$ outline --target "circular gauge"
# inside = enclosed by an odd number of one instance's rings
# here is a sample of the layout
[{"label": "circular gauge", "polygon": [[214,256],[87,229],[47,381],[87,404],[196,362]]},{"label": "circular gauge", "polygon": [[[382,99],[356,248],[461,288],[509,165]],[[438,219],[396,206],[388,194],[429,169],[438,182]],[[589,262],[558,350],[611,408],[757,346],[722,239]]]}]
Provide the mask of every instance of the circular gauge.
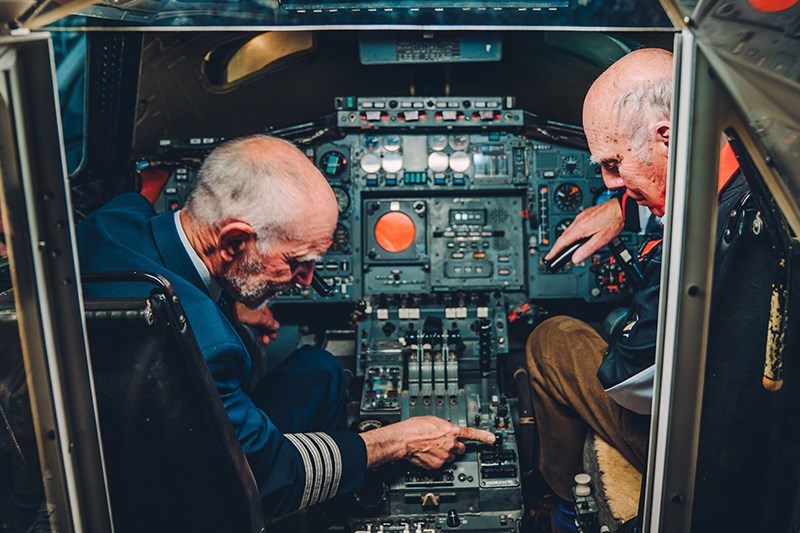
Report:
[{"label": "circular gauge", "polygon": [[377,221],[374,228],[374,237],[377,244],[386,251],[396,253],[403,252],[413,245],[416,234],[416,226],[410,216],[405,213],[398,211],[391,211],[381,216]]},{"label": "circular gauge", "polygon": [[381,428],[385,425],[382,421],[373,419],[366,419],[358,423],[358,431],[359,433]]},{"label": "circular gauge", "polygon": [[348,164],[348,160],[346,156],[340,152],[336,151],[331,151],[324,154],[319,161],[319,167],[327,178],[335,178],[341,175],[347,168]]},{"label": "circular gauge", "polygon": [[346,212],[350,205],[350,196],[348,192],[343,188],[334,186],[332,189],[334,193],[338,206],[338,210],[340,214]]},{"label": "circular gauge", "polygon": [[432,135],[428,137],[428,145],[432,151],[441,151],[445,149],[448,143],[447,135],[436,134],[438,135]]},{"label": "circular gauge", "polygon": [[470,166],[470,156],[466,153],[462,151],[452,153],[449,159],[449,165],[452,170],[456,172],[462,173],[468,170]]},{"label": "circular gauge", "polygon": [[341,224],[337,224],[332,237],[331,243],[329,247],[332,251],[341,251],[350,244],[350,232],[345,226]]},{"label": "circular gauge", "polygon": [[453,150],[465,150],[469,143],[469,137],[466,135],[451,135],[449,139],[449,144]]},{"label": "circular gauge", "polygon": [[572,183],[564,183],[556,187],[553,200],[556,207],[562,211],[568,212],[571,211],[576,211],[582,206],[583,195],[579,187]]},{"label": "circular gauge", "polygon": [[555,226],[554,230],[556,239],[561,236],[561,235],[566,229],[573,221],[575,219],[569,218],[563,219]]},{"label": "circular gauge", "polygon": [[360,165],[363,171],[368,174],[373,174],[377,172],[381,167],[381,158],[377,155],[373,153],[369,153],[362,156],[360,161]]},{"label": "circular gauge", "polygon": [[384,139],[383,146],[385,150],[391,152],[395,152],[399,150],[402,144],[402,140],[401,136],[397,135],[387,135]]},{"label": "circular gauge", "polygon": [[367,134],[363,136],[363,145],[366,150],[370,152],[374,152],[380,147],[381,141],[381,137],[376,135]]},{"label": "circular gauge", "polygon": [[573,155],[569,155],[562,158],[562,170],[565,175],[579,175],[581,171],[580,161],[578,157]]},{"label": "circular gauge", "polygon": [[403,167],[403,158],[401,154],[397,153],[388,153],[383,156],[381,163],[382,168],[388,173],[393,174],[399,172]]},{"label": "circular gauge", "polygon": [[428,158],[428,167],[434,172],[444,172],[448,168],[449,164],[449,158],[447,154],[440,152],[432,152]]}]

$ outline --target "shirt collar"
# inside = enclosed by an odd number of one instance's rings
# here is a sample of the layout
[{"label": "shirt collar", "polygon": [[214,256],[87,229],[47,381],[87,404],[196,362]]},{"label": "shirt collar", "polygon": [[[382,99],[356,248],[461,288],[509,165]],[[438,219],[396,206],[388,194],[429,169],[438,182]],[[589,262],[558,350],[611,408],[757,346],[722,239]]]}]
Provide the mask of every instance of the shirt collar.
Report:
[{"label": "shirt collar", "polygon": [[208,269],[190,243],[182,226],[180,219],[180,209],[174,212],[174,219],[179,238],[187,253],[198,274],[201,278],[211,299],[216,302],[220,297],[222,291],[218,283],[212,278]]}]

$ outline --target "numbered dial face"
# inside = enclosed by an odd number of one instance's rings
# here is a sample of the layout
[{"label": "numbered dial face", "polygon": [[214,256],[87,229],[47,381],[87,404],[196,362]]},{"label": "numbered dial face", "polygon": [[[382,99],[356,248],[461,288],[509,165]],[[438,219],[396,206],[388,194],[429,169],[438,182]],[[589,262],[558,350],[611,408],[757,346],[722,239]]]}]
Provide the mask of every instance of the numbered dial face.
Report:
[{"label": "numbered dial face", "polygon": [[337,224],[331,241],[330,250],[335,251],[341,251],[345,250],[348,246],[350,242],[350,232],[345,226],[341,224]]},{"label": "numbered dial face", "polygon": [[358,427],[358,432],[364,432],[376,429],[383,427],[384,423],[379,420],[370,419],[359,422]]},{"label": "numbered dial face", "polygon": [[553,199],[555,207],[565,212],[571,212],[578,211],[582,205],[583,195],[579,187],[572,183],[564,183],[556,187]]},{"label": "numbered dial face", "polygon": [[346,156],[340,152],[336,151],[331,151],[324,154],[320,159],[319,166],[324,175],[329,179],[340,177],[345,171],[348,165],[348,161]]},{"label": "numbered dial face", "polygon": [[563,219],[555,226],[554,230],[556,239],[561,236],[561,235],[566,229],[573,221],[575,219],[569,218]]},{"label": "numbered dial face", "polygon": [[332,187],[337,203],[339,213],[345,213],[349,209],[350,203],[350,196],[348,192],[344,189],[340,187]]},{"label": "numbered dial face", "polygon": [[465,150],[469,143],[469,137],[466,135],[451,135],[449,139],[449,144],[453,150]]},{"label": "numbered dial face", "polygon": [[395,152],[400,150],[402,144],[402,140],[401,136],[397,135],[388,135],[384,138],[383,145],[385,151],[391,152]]},{"label": "numbered dial face", "polygon": [[428,145],[431,150],[437,152],[444,150],[447,146],[448,140],[446,135],[436,134],[428,137]]},{"label": "numbered dial face", "polygon": [[372,152],[376,151],[381,145],[382,140],[380,136],[368,134],[363,136],[363,143],[364,147],[367,151]]},{"label": "numbered dial face", "polygon": [[562,158],[562,171],[564,175],[581,175],[581,164],[579,158],[576,156],[570,155]]}]

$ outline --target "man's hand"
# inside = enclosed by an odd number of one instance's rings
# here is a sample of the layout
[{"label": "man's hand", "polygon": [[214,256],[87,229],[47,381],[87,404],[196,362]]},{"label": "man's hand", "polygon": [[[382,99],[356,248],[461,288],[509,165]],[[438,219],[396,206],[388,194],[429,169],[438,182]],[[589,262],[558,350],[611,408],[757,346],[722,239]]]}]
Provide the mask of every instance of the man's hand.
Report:
[{"label": "man's hand", "polygon": [[554,258],[571,244],[584,237],[590,237],[588,241],[576,250],[572,256],[572,263],[579,263],[585,260],[593,253],[607,244],[623,230],[624,222],[618,199],[612,199],[599,205],[590,207],[578,214],[574,220],[566,229],[556,241],[545,258],[549,260]]},{"label": "man's hand", "polygon": [[260,338],[262,343],[266,345],[277,337],[277,331],[280,327],[280,323],[276,320],[270,310],[267,306],[257,310],[250,309],[239,301],[235,302],[235,309],[239,322],[255,328],[261,333]]},{"label": "man's hand", "polygon": [[402,459],[406,459],[414,465],[428,469],[437,469],[454,460],[457,455],[463,454],[466,450],[466,445],[459,439],[479,441],[493,445],[495,438],[492,433],[482,430],[459,426],[433,416],[411,418],[401,422],[360,434],[367,446],[367,466],[372,467],[384,463]]}]

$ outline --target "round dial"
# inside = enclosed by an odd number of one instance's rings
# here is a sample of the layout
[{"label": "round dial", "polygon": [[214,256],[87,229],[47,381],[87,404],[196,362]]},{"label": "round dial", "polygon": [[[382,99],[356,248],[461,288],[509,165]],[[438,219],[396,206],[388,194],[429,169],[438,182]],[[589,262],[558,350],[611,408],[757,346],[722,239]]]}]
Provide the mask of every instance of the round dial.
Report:
[{"label": "round dial", "polygon": [[428,137],[428,145],[431,150],[438,152],[444,150],[448,144],[448,140],[446,135],[439,134],[435,134]]},{"label": "round dial", "polygon": [[339,177],[347,168],[348,164],[348,160],[346,156],[340,152],[336,151],[331,151],[324,154],[319,161],[319,166],[324,175],[329,179]]},{"label": "round dial", "polygon": [[573,155],[569,155],[562,158],[562,170],[565,175],[580,175],[581,171],[581,167],[579,158]]},{"label": "round dial", "polygon": [[368,174],[373,174],[377,172],[381,167],[381,158],[377,155],[373,153],[369,153],[362,156],[360,161],[360,165],[363,171]]},{"label": "round dial", "polygon": [[440,152],[432,152],[428,158],[428,167],[434,172],[444,172],[448,168],[449,164],[449,158],[447,154]]},{"label": "round dial", "polygon": [[553,199],[555,206],[562,211],[568,212],[571,211],[577,211],[581,207],[583,199],[583,195],[579,187],[572,183],[564,183],[556,187]]},{"label": "round dial", "polygon": [[455,152],[450,156],[449,163],[451,169],[455,172],[462,173],[468,170],[470,166],[470,157],[466,152],[461,151],[459,152]]},{"label": "round dial", "polygon": [[466,135],[456,134],[458,135],[451,135],[449,139],[449,144],[453,150],[464,150],[468,146],[469,142],[469,137]]},{"label": "round dial", "polygon": [[340,214],[346,212],[350,205],[350,196],[348,192],[343,188],[334,186],[332,188],[337,202],[338,210]]},{"label": "round dial", "polygon": [[566,229],[573,221],[575,219],[569,218],[563,219],[555,226],[554,231],[556,239],[561,236],[561,235]]},{"label": "round dial", "polygon": [[381,143],[381,137],[376,135],[367,134],[363,136],[363,144],[365,149],[370,152],[374,152],[380,147]]},{"label": "round dial", "polygon": [[358,423],[358,429],[359,433],[381,428],[384,424],[381,420],[368,419],[362,421]]},{"label": "round dial", "polygon": [[337,224],[333,234],[330,246],[330,250],[335,251],[342,251],[349,245],[350,241],[350,232],[345,226],[341,224]]},{"label": "round dial", "polygon": [[383,146],[385,150],[391,152],[395,152],[399,150],[402,144],[402,140],[401,136],[392,134],[394,135],[387,135],[384,139]]},{"label": "round dial", "polygon": [[401,154],[397,153],[389,153],[384,155],[381,164],[382,168],[388,173],[396,173],[400,171],[403,167],[403,158]]}]

